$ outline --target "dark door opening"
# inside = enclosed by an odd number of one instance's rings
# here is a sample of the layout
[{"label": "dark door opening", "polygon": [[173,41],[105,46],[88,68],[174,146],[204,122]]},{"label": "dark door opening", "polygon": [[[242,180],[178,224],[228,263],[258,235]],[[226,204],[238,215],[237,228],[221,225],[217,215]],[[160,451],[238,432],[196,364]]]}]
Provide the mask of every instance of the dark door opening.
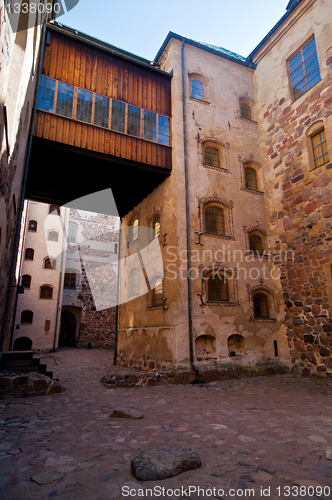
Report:
[{"label": "dark door opening", "polygon": [[59,344],[58,342],[59,347],[75,347],[76,317],[71,312],[67,310],[63,310],[61,314],[61,325],[59,339]]}]

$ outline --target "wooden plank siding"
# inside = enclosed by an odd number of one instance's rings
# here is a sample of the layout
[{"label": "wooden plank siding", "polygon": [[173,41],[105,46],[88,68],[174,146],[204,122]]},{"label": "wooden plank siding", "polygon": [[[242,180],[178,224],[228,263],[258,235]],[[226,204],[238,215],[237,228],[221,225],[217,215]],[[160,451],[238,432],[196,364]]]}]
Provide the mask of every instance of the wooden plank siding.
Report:
[{"label": "wooden plank siding", "polygon": [[123,134],[118,133],[108,129],[104,129],[88,124],[39,110],[37,110],[35,123],[34,136],[40,138],[73,146],[83,149],[88,149],[100,153],[105,154],[136,162],[143,163],[171,170],[171,148],[166,146],[161,145]]},{"label": "wooden plank siding", "polygon": [[171,117],[171,79],[125,59],[89,45],[80,41],[51,30],[50,44],[45,46],[42,67],[42,74],[49,77],[128,103],[161,114]]},{"label": "wooden plank siding", "polygon": [[[54,79],[126,103],[171,118],[171,78],[131,61],[90,45],[82,40],[77,40],[51,29],[49,43],[45,45],[41,74]],[[171,147],[123,134],[82,122],[37,109],[34,136],[41,138],[104,154],[171,170]]]}]

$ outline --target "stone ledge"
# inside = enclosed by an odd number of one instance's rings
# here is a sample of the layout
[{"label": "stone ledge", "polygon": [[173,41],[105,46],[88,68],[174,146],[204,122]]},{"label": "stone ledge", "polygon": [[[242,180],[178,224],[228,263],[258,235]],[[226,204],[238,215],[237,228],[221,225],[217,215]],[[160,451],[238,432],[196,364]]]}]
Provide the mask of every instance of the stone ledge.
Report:
[{"label": "stone ledge", "polygon": [[47,376],[36,372],[26,373],[16,373],[5,371],[0,371],[0,399],[5,399],[34,396],[55,394],[63,392],[64,389],[58,381],[54,380]]},{"label": "stone ledge", "polygon": [[110,389],[128,387],[159,386],[164,385],[180,385],[200,383],[208,383],[218,381],[243,378],[254,377],[266,375],[277,375],[289,373],[290,369],[287,365],[279,364],[267,364],[263,365],[250,366],[228,365],[201,368],[197,375],[192,369],[180,369],[152,371],[138,371],[126,368],[115,370],[108,375],[102,377],[101,382],[104,386]]}]

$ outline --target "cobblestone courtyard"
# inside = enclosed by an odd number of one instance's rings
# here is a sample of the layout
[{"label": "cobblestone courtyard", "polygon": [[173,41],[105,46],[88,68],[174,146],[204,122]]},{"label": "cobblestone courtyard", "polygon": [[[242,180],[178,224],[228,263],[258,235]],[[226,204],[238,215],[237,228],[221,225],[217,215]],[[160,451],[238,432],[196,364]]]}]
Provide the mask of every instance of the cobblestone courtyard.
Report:
[{"label": "cobblestone courtyard", "polygon": [[[99,381],[111,369],[113,357],[112,351],[66,349],[48,357],[45,361],[67,390],[59,395],[0,401],[0,465],[0,498],[6,500],[103,500],[117,498],[138,498],[140,488],[165,487],[164,499],[179,494],[178,488],[184,487],[191,498],[204,498],[202,490],[199,494],[188,490],[189,486],[199,487],[219,498],[264,498],[332,498],[332,461],[326,458],[326,451],[332,448],[332,382],[298,377],[288,375],[216,382],[204,385],[170,386],[110,390],[105,388]],[[203,467],[160,482],[139,482],[130,475],[130,462],[139,451],[158,446],[172,446],[178,444],[187,446],[199,452]],[[126,405],[132,406],[145,414],[143,420],[109,419],[114,408]],[[155,489],[152,496],[146,491],[146,498],[158,498],[159,489]]]}]

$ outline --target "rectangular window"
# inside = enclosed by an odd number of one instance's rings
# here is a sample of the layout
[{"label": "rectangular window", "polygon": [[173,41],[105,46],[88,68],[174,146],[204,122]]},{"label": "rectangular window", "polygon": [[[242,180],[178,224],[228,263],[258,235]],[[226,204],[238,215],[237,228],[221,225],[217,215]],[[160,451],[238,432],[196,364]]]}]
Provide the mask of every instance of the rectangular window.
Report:
[{"label": "rectangular window", "polygon": [[71,243],[75,243],[76,242],[76,238],[77,228],[76,224],[72,223],[69,223],[68,230],[67,241]]},{"label": "rectangular window", "polygon": [[40,79],[38,91],[37,102],[36,106],[38,109],[50,112],[53,112],[54,104],[56,81],[41,75]]},{"label": "rectangular window", "polygon": [[73,110],[74,88],[73,86],[60,82],[58,84],[57,100],[56,109],[56,113],[62,116],[72,118]]},{"label": "rectangular window", "polygon": [[103,127],[108,128],[109,124],[109,98],[95,94],[95,99],[94,122],[95,125]]},{"label": "rectangular window", "polygon": [[329,157],[327,149],[327,145],[326,141],[325,130],[323,130],[311,137],[312,147],[315,166],[315,168],[320,166],[328,162],[329,161]]},{"label": "rectangular window", "polygon": [[156,115],[155,113],[144,110],[144,139],[156,142],[157,135],[156,126]]},{"label": "rectangular window", "polygon": [[127,133],[130,135],[137,136],[135,137],[140,137],[140,125],[141,109],[134,106],[128,105],[127,127]]},{"label": "rectangular window", "polygon": [[158,142],[161,144],[169,146],[170,144],[170,120],[169,118],[165,116],[159,115],[158,120]]},{"label": "rectangular window", "polygon": [[320,72],[316,48],[315,39],[313,38],[289,60],[289,65],[294,96],[295,101],[321,80]]},{"label": "rectangular window", "polygon": [[69,273],[65,273],[64,282],[64,288],[67,289],[76,289],[76,273],[70,272]]},{"label": "rectangular window", "polygon": [[82,89],[78,89],[77,98],[76,115],[76,119],[84,122],[91,123],[92,115],[92,111],[93,93]]},{"label": "rectangular window", "polygon": [[120,102],[115,100],[112,100],[112,110],[111,125],[111,129],[115,131],[124,133],[125,131],[125,113],[126,107],[125,103]]}]

